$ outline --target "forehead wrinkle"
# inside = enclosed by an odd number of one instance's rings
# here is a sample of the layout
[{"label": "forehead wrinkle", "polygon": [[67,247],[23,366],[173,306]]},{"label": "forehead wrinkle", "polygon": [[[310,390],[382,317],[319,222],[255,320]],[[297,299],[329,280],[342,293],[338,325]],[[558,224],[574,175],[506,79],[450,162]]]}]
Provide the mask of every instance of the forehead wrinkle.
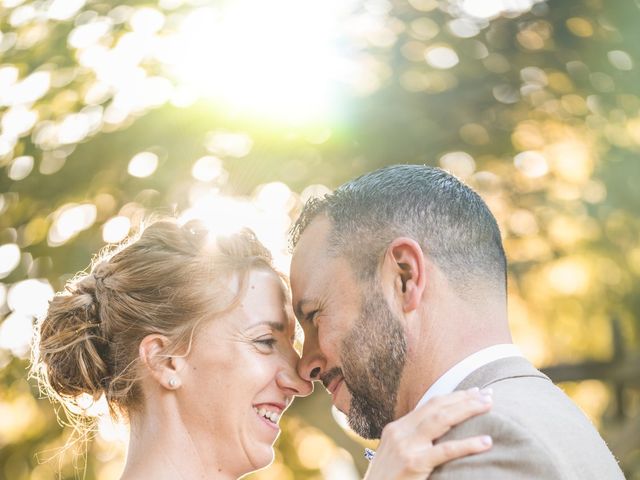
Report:
[{"label": "forehead wrinkle", "polygon": [[251,329],[261,326],[268,326],[275,330],[279,332],[284,332],[287,328],[287,327],[284,322],[278,321],[260,321],[249,326],[250,330]]}]

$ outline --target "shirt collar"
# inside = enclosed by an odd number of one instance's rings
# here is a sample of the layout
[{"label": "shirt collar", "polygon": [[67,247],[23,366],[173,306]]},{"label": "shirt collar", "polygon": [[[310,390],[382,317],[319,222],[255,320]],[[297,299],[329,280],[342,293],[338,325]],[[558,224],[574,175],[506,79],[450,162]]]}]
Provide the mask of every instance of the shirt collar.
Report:
[{"label": "shirt collar", "polygon": [[500,359],[510,357],[521,357],[523,356],[519,349],[513,344],[497,344],[478,351],[470,355],[449,369],[431,385],[416,406],[416,408],[424,404],[434,397],[447,394],[453,392],[458,385],[470,374],[481,367],[487,364]]}]

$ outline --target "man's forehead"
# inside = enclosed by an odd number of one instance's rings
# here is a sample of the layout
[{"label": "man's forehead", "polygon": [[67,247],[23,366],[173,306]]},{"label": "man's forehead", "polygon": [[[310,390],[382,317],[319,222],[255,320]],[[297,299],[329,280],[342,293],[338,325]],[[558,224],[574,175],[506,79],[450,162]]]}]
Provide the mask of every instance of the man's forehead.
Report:
[{"label": "man's forehead", "polygon": [[294,250],[291,265],[290,278],[291,284],[293,305],[298,317],[303,304],[318,303],[326,294],[327,282],[333,275],[332,270],[335,259],[328,256],[327,251],[328,236],[330,231],[330,222],[324,215],[313,220],[305,230]]},{"label": "man's forehead", "polygon": [[292,277],[296,273],[298,269],[305,269],[310,267],[315,263],[321,261],[327,257],[328,238],[331,226],[329,219],[324,215],[322,215],[312,221],[307,227],[301,236],[293,252],[291,267],[291,273]]}]

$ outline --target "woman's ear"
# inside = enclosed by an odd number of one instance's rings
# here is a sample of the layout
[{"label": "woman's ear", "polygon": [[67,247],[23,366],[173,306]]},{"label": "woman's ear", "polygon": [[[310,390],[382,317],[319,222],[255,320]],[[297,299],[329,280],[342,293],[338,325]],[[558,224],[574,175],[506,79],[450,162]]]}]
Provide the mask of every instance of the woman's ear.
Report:
[{"label": "woman's ear", "polygon": [[169,341],[167,337],[159,334],[150,334],[143,338],[139,346],[139,356],[142,363],[146,368],[154,380],[163,387],[170,390],[175,390],[181,386],[180,372],[183,366],[184,358],[180,356],[171,356],[163,353],[169,345]]},{"label": "woman's ear", "polygon": [[417,309],[419,307],[426,285],[426,275],[424,254],[419,244],[415,241],[409,238],[403,237],[395,238],[389,245],[385,255],[385,262],[386,275],[393,279],[394,293],[399,300],[404,312],[407,313]]}]

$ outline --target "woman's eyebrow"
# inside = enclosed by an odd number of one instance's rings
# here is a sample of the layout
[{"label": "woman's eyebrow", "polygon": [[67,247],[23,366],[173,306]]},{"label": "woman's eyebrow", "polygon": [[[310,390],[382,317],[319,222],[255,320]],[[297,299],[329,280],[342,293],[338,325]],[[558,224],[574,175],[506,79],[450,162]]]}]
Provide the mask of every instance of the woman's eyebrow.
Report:
[{"label": "woman's eyebrow", "polygon": [[279,332],[283,332],[286,330],[286,326],[284,322],[276,321],[263,321],[252,325],[251,328],[259,326],[266,325]]}]

